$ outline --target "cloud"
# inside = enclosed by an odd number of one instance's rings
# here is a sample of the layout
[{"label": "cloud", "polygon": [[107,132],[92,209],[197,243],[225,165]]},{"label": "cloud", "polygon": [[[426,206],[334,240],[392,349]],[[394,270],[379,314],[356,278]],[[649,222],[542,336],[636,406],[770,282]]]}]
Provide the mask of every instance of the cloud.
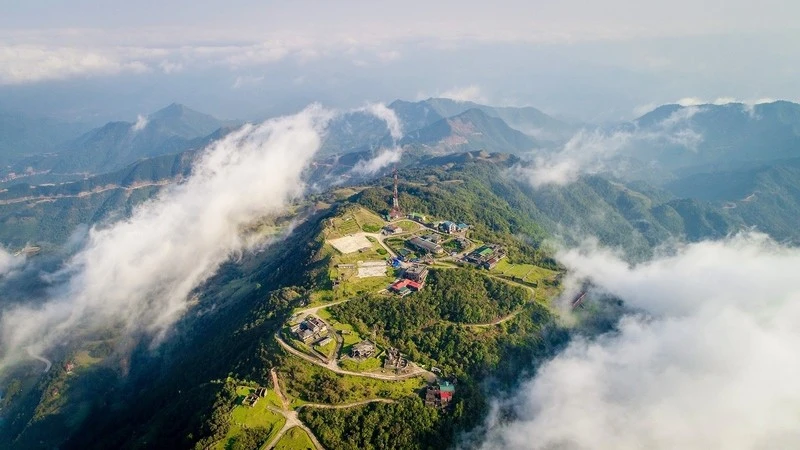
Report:
[{"label": "cloud", "polygon": [[137,132],[142,130],[146,127],[149,122],[149,119],[145,116],[141,114],[137,116],[137,120],[136,121],[132,127],[132,131]]},{"label": "cloud", "polygon": [[244,87],[255,86],[263,82],[265,78],[264,76],[237,76],[232,86],[233,89],[238,89]]},{"label": "cloud", "polygon": [[620,152],[633,139],[633,133],[623,131],[608,133],[598,130],[581,130],[568,141],[559,152],[536,156],[531,167],[517,169],[517,174],[523,175],[529,181],[532,186],[537,188],[547,185],[565,185],[577,180],[582,173],[596,173],[607,169],[606,161]]},{"label": "cloud", "polygon": [[18,257],[13,255],[5,250],[4,248],[0,247],[0,277],[10,274],[14,270],[20,267],[24,262],[24,257]]},{"label": "cloud", "polygon": [[395,111],[389,108],[384,103],[372,103],[363,108],[362,110],[371,114],[385,122],[391,136],[394,141],[398,141],[403,137],[402,124],[395,112]]},{"label": "cloud", "polygon": [[246,249],[249,241],[242,233],[243,226],[265,215],[278,214],[287,202],[303,192],[301,174],[319,147],[322,133],[331,114],[317,106],[311,106],[297,115],[271,119],[259,125],[247,125],[212,144],[200,154],[193,167],[191,176],[183,183],[167,188],[154,200],[139,206],[130,217],[105,228],[93,228],[83,249],[67,263],[63,272],[70,278],[61,292],[39,307],[19,307],[5,311],[0,318],[0,371],[24,355],[23,349],[33,348],[38,355],[67,337],[112,327],[129,334],[143,332],[160,340],[191,305],[187,299],[194,288],[214,274],[218,267],[232,255]]},{"label": "cloud", "polygon": [[361,160],[353,167],[352,172],[363,175],[371,175],[376,173],[381,169],[393,163],[400,161],[402,154],[402,149],[398,147],[396,147],[389,149],[382,149],[372,158],[368,160]]},{"label": "cloud", "polygon": [[800,266],[800,249],[780,247],[763,235],[746,234],[719,241],[686,245],[675,252],[632,267],[611,252],[591,246],[561,252],[557,259],[568,267],[573,277],[590,279],[600,290],[614,295],[639,312],[625,315],[619,322],[618,330],[593,340],[577,338],[564,351],[539,369],[536,377],[522,385],[517,396],[506,405],[516,418],[504,422],[493,416],[481,448],[490,449],[700,449],[799,448],[800,392],[796,387],[800,372],[800,327],[800,287],[796,282],[795,268]]},{"label": "cloud", "polygon": [[455,87],[438,94],[439,97],[448,98],[460,102],[470,102],[483,103],[487,102],[486,97],[482,95],[481,88],[477,85],[470,85],[465,87]]},{"label": "cloud", "polygon": [[703,140],[703,136],[691,128],[691,119],[696,115],[706,110],[700,106],[691,106],[678,109],[660,122],[645,128],[640,127],[638,123],[634,123],[632,128],[609,130],[596,129],[592,130],[583,129],[578,131],[561,149],[555,152],[535,154],[530,165],[516,168],[511,172],[515,176],[525,178],[533,187],[537,188],[548,185],[564,185],[574,182],[582,175],[609,171],[618,172],[624,170],[615,159],[640,146],[651,146],[664,143],[681,146],[688,150],[694,151]]},{"label": "cloud", "polygon": [[54,79],[62,79],[90,75],[112,75],[125,72],[134,73],[143,73],[151,69],[141,60],[121,58],[112,52],[97,50],[87,50],[79,48],[59,47],[49,47],[38,45],[24,45],[4,46],[0,45],[0,84],[17,84],[35,82]]}]

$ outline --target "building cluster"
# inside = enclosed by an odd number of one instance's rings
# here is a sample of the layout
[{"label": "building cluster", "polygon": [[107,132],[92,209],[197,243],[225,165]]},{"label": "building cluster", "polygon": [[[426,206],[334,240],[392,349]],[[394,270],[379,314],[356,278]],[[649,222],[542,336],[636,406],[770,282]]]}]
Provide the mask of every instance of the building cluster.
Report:
[{"label": "building cluster", "polygon": [[485,244],[464,257],[464,261],[479,268],[484,268],[488,270],[493,268],[497,265],[499,261],[506,257],[506,252],[504,248],[498,244]]},{"label": "building cluster", "polygon": [[394,282],[389,288],[390,291],[402,296],[408,295],[412,292],[420,291],[424,286],[425,281],[428,275],[429,271],[428,267],[418,264],[413,264],[404,271],[402,278]]},{"label": "building cluster", "polygon": [[372,342],[368,340],[364,340],[356,344],[351,347],[350,358],[362,360],[367,359],[375,355],[377,349],[376,345]]},{"label": "building cluster", "polygon": [[317,317],[312,316],[308,316],[305,320],[291,327],[291,332],[300,340],[306,344],[310,344],[320,340],[319,344],[323,346],[322,341],[326,338],[328,338],[328,328],[326,323]]},{"label": "building cluster", "polygon": [[413,237],[406,242],[412,248],[419,251],[425,253],[440,254],[444,252],[443,247],[439,244],[430,240],[426,239],[422,237]]},{"label": "building cluster", "polygon": [[408,360],[402,356],[397,348],[391,347],[387,349],[385,358],[383,368],[387,370],[392,370],[398,373],[406,373],[410,370],[410,366]]},{"label": "building cluster", "polygon": [[463,233],[470,227],[466,224],[462,223],[457,223],[450,221],[444,221],[439,223],[437,228],[442,232],[449,234]]},{"label": "building cluster", "polygon": [[251,407],[255,406],[259,399],[265,397],[267,392],[267,389],[263,387],[259,387],[245,397],[242,402],[243,405]]},{"label": "building cluster", "polygon": [[426,391],[425,404],[428,406],[439,408],[446,408],[451,403],[455,390],[455,386],[449,382],[444,380],[440,380],[429,386]]}]

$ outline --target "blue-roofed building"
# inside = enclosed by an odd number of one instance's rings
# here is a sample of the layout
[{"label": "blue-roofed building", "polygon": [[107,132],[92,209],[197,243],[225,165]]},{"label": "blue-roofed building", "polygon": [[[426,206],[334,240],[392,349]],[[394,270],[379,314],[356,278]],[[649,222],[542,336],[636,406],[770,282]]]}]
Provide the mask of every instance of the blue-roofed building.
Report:
[{"label": "blue-roofed building", "polygon": [[459,223],[456,227],[458,232],[462,232],[467,230],[469,227],[469,225],[463,223]]}]

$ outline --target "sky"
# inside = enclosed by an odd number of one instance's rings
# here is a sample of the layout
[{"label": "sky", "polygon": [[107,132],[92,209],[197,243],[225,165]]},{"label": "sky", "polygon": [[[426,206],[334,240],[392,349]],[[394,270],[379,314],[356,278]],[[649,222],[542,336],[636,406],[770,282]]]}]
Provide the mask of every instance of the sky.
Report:
[{"label": "sky", "polygon": [[795,83],[800,65],[800,49],[792,44],[800,34],[796,20],[800,7],[789,1],[640,2],[631,0],[546,2],[534,1],[477,2],[473,1],[407,2],[261,2],[252,0],[155,2],[83,1],[0,1],[0,107],[87,121],[115,118],[130,120],[176,101],[225,118],[257,119],[297,110],[316,100],[332,107],[355,107],[366,102],[388,102],[396,98],[413,99],[464,92],[468,98],[499,105],[532,105],[552,113],[596,122],[633,117],[643,106],[672,102],[683,97],[756,99],[763,98],[799,99],[800,89]]}]

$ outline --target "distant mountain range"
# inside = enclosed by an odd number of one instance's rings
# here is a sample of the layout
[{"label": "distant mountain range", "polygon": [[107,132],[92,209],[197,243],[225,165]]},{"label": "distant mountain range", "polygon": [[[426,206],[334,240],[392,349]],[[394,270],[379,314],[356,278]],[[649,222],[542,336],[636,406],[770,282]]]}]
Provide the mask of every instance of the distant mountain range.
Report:
[{"label": "distant mountain range", "polygon": [[680,175],[738,169],[762,162],[800,157],[800,104],[783,101],[754,105],[737,104],[688,106],[672,105],[662,106],[622,127],[626,130],[665,136],[671,135],[673,139],[661,138],[636,147],[627,155],[649,165],[655,165]]},{"label": "distant mountain range", "polygon": [[[519,153],[543,146],[551,147],[566,140],[577,130],[578,126],[553,118],[532,107],[493,107],[470,102],[462,102],[441,98],[432,98],[416,102],[397,100],[387,106],[395,113],[402,124],[404,136],[400,145],[426,149],[433,153],[442,153],[481,150]],[[323,154],[362,151],[392,144],[385,123],[369,113],[359,111],[342,115],[331,124],[322,149]]]},{"label": "distant mountain range", "polygon": [[97,174],[121,169],[138,160],[162,155],[173,154],[205,145],[214,135],[230,127],[238,126],[239,122],[219,120],[209,115],[200,113],[180,104],[172,104],[146,117],[140,117],[137,122],[111,122],[101,127],[93,129],[58,145],[54,144],[46,148],[53,153],[36,152],[16,161],[9,170],[21,174],[28,172],[39,173],[44,172],[51,176],[44,181],[61,181],[85,174]]}]

